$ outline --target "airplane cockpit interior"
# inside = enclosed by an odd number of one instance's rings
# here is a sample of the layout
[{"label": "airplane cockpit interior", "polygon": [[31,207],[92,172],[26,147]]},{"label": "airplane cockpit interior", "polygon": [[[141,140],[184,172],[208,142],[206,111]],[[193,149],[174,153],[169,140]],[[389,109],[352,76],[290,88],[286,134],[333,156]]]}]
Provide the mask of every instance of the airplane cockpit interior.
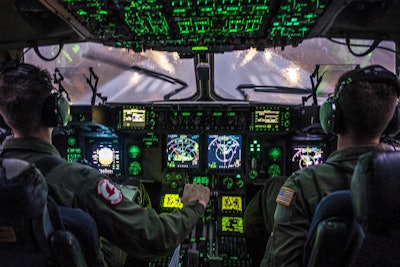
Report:
[{"label": "airplane cockpit interior", "polygon": [[[52,74],[54,87],[70,101],[70,118],[67,126],[53,129],[53,142],[64,159],[91,165],[123,188],[139,188],[139,184],[146,189],[150,200],[143,201],[140,192],[131,196],[133,201],[145,202],[160,213],[182,208],[179,192],[185,183],[198,183],[211,188],[210,201],[200,221],[179,248],[178,255],[172,255],[150,262],[148,266],[238,266],[242,267],[253,266],[244,239],[243,214],[247,204],[268,179],[277,176],[290,176],[294,171],[324,162],[336,148],[336,137],[323,131],[319,122],[319,107],[333,91],[340,74],[357,67],[378,64],[397,74],[399,70],[400,2],[392,0],[208,0],[1,0],[0,5],[0,48],[2,60],[15,59],[47,69]],[[395,147],[400,143],[397,131],[384,137],[384,141]],[[13,133],[3,122],[0,127],[1,142]]]}]

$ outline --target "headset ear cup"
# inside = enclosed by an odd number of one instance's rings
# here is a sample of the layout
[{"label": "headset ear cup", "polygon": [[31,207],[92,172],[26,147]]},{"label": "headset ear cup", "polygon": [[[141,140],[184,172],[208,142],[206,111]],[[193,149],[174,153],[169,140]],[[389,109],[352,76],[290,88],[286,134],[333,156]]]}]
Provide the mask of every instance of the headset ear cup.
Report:
[{"label": "headset ear cup", "polygon": [[67,99],[57,92],[48,96],[43,105],[42,116],[42,121],[46,126],[51,127],[55,127],[64,126],[67,124],[69,117],[69,113],[70,107]]},{"label": "headset ear cup", "polygon": [[337,124],[337,105],[336,101],[332,98],[329,98],[328,100],[321,105],[319,113],[320,117],[320,123],[323,130],[326,134],[333,134],[336,132]]},{"label": "headset ear cup", "polygon": [[70,116],[70,106],[68,101],[65,97],[60,94],[57,95],[59,95],[58,100],[57,107],[58,105],[59,122],[59,126],[66,126],[69,120]]}]

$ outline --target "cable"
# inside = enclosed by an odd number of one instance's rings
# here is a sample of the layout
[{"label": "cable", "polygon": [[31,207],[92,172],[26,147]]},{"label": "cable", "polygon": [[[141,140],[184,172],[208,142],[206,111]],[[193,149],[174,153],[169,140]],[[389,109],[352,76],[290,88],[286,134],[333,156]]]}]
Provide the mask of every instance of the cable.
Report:
[{"label": "cable", "polygon": [[353,51],[351,47],[350,40],[350,39],[347,35],[345,39],[346,40],[346,44],[348,48],[348,49],[352,55],[359,57],[365,56],[372,52],[379,44],[382,40],[383,39],[377,38],[376,38],[371,46],[365,52],[358,54]]},{"label": "cable", "polygon": [[51,58],[47,58],[43,56],[39,50],[38,46],[36,42],[32,42],[32,46],[34,50],[38,57],[45,61],[52,61],[56,59],[58,57],[62,50],[64,45],[64,41],[60,41],[59,48],[59,49],[55,56]]},{"label": "cable", "polygon": [[[397,56],[400,57],[400,53],[396,52],[395,50],[387,47],[377,45],[376,48],[379,49],[385,50],[393,53]],[[334,43],[342,45],[348,45],[347,43],[339,41],[329,37],[328,40]],[[370,47],[369,45],[359,44],[350,44],[351,46],[356,47]]]}]

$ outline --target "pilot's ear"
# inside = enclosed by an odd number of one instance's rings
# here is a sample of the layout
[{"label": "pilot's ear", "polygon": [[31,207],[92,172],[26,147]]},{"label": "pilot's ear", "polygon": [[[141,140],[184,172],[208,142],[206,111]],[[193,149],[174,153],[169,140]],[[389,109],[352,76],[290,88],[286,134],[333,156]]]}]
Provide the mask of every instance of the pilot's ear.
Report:
[{"label": "pilot's ear", "polygon": [[8,130],[12,130],[11,129],[8,125],[0,113],[0,128]]}]

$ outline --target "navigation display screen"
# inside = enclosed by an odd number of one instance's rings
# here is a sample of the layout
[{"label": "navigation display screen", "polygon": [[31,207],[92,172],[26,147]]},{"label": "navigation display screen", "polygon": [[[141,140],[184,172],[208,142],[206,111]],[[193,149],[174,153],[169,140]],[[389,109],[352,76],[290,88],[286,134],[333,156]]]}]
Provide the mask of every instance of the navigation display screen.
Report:
[{"label": "navigation display screen", "polygon": [[168,168],[181,168],[186,169],[195,168],[199,168],[199,160],[200,156],[199,145],[199,138],[200,138],[198,134],[167,134],[166,139],[166,164]]},{"label": "navigation display screen", "polygon": [[313,165],[317,165],[323,163],[326,159],[328,155],[327,144],[323,141],[318,142],[316,141],[297,141],[292,144],[292,171],[297,171],[295,170],[306,168]]},{"label": "navigation display screen", "polygon": [[208,156],[207,165],[208,169],[234,169],[239,170],[242,165],[242,136],[233,134],[229,135],[223,135],[213,134],[208,136]]}]

